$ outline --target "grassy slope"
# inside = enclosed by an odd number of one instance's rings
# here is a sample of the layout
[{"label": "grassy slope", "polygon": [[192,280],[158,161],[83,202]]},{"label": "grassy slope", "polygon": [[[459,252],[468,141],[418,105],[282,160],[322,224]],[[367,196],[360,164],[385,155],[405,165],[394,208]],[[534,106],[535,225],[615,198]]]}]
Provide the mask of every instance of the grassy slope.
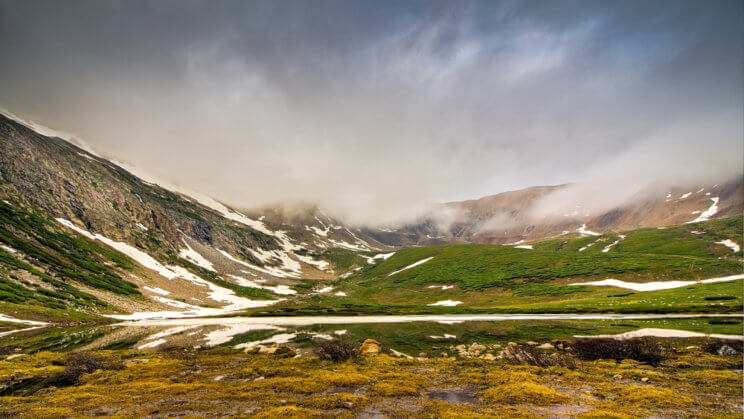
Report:
[{"label": "grassy slope", "polygon": [[[534,243],[534,250],[495,245],[459,245],[420,247],[400,250],[391,258],[373,265],[361,263],[362,270],[336,285],[349,296],[341,298],[328,296],[305,297],[302,301],[257,311],[265,313],[286,314],[425,312],[461,312],[570,311],[669,312],[692,311],[723,312],[742,311],[742,281],[646,293],[635,293],[612,287],[566,286],[570,283],[609,278],[640,282],[672,280],[693,280],[742,273],[741,251],[734,253],[728,248],[715,242],[728,239],[741,243],[742,219],[737,217],[661,229],[642,229],[624,233],[625,237],[607,252],[601,252],[608,245],[620,239],[615,233],[596,237],[563,236]],[[426,307],[431,303],[447,299],[462,301],[463,306],[451,308]],[[390,276],[395,271],[432,256],[430,261]],[[706,300],[707,297],[731,297],[727,300]],[[452,289],[443,290],[435,285],[455,285]]]}]

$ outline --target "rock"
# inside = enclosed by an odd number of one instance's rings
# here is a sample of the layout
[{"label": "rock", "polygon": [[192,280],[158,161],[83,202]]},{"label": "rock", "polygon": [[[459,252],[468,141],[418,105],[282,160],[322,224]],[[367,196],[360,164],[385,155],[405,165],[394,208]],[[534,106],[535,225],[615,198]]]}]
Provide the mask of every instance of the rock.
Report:
[{"label": "rock", "polygon": [[375,340],[371,339],[366,339],[362,344],[360,348],[360,354],[363,356],[377,356],[381,352],[382,348],[381,344]]},{"label": "rock", "polygon": [[687,350],[691,350],[698,349],[701,347],[694,345],[690,346],[687,346],[685,349]]},{"label": "rock", "polygon": [[526,342],[527,345],[532,346],[537,346],[538,344],[538,343],[533,341],[530,341]]},{"label": "rock", "polygon": [[648,377],[644,377],[640,380],[643,382],[648,382],[649,380],[649,378]]},{"label": "rock", "polygon": [[723,345],[722,347],[718,349],[717,354],[723,356],[729,356],[736,355],[738,352],[734,349],[731,347],[727,345]]},{"label": "rock", "polygon": [[538,346],[537,347],[538,349],[549,350],[555,349],[554,348],[554,346],[550,343],[545,343]]},{"label": "rock", "polygon": [[445,358],[449,356],[448,355],[446,352],[442,352],[441,355],[444,359]]},{"label": "rock", "polygon": [[497,357],[491,353],[487,353],[482,356],[482,359],[490,361],[498,359],[497,358]]},{"label": "rock", "polygon": [[267,347],[261,346],[263,347],[260,347],[257,353],[260,354],[266,355],[270,355],[275,354],[278,348],[276,347]]},{"label": "rock", "polygon": [[351,402],[348,402],[348,401],[343,403],[343,407],[347,409],[352,409],[356,406]]},{"label": "rock", "polygon": [[508,342],[507,346],[511,347],[515,347],[518,346],[517,343],[513,342]]},{"label": "rock", "polygon": [[428,355],[424,352],[420,352],[418,355],[419,358],[426,358],[427,356]]},{"label": "rock", "polygon": [[623,378],[622,375],[618,374],[617,374],[613,376],[613,379],[619,380]]},{"label": "rock", "polygon": [[467,347],[463,344],[459,345],[457,345],[454,349],[454,350],[459,352],[463,352],[467,351]]},{"label": "rock", "polygon": [[502,347],[502,345],[498,344],[493,344],[488,346],[492,349],[501,349]]},{"label": "rock", "polygon": [[470,345],[469,350],[471,352],[482,352],[486,350],[487,349],[486,346],[476,343],[474,343]]},{"label": "rock", "polygon": [[563,350],[565,347],[563,343],[559,343],[554,347],[559,350]]}]

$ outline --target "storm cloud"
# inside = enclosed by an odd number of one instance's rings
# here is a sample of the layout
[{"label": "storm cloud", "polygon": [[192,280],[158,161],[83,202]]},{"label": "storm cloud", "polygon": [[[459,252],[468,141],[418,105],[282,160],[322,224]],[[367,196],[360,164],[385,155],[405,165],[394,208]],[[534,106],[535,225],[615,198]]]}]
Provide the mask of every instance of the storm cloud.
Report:
[{"label": "storm cloud", "polygon": [[[240,207],[251,208],[284,201],[313,202],[349,223],[369,224],[401,222],[424,212],[431,203],[471,198],[534,185],[573,183],[575,195],[594,194],[596,207],[605,207],[654,185],[675,185],[742,176],[744,7],[740,1],[518,1],[514,2],[286,1],[5,1],[0,1],[0,106],[20,116],[78,135],[101,153],[158,177]],[[567,194],[554,200],[551,205],[574,199]]]}]

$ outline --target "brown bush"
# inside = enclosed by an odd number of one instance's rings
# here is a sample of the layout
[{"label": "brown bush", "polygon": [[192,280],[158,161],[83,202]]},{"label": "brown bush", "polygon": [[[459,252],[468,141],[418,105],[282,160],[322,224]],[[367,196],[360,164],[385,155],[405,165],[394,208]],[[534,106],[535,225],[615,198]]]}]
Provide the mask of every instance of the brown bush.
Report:
[{"label": "brown bush", "polygon": [[81,376],[87,373],[91,373],[97,370],[114,370],[123,368],[122,363],[108,359],[86,352],[80,352],[69,354],[62,364],[66,367],[64,370],[49,377],[45,382],[45,386],[63,387],[79,384]]},{"label": "brown bush", "polygon": [[336,362],[341,362],[358,357],[360,353],[356,345],[350,342],[332,340],[320,342],[317,347],[317,353],[319,358]]},{"label": "brown bush", "polygon": [[585,360],[608,359],[613,359],[619,361],[625,359],[630,359],[647,363],[651,365],[657,365],[665,358],[663,354],[663,349],[657,340],[649,338],[640,338],[621,340],[610,338],[577,338],[572,341],[571,346],[574,353],[580,358]]}]

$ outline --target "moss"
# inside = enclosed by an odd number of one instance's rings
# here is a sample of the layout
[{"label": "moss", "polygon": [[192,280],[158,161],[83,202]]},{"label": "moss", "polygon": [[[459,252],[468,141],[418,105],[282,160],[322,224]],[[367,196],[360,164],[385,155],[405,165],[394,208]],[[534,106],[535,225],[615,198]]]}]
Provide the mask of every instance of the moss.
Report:
[{"label": "moss", "polygon": [[634,417],[620,412],[615,411],[598,409],[590,412],[584,413],[577,416],[578,418],[587,419],[631,419]]},{"label": "moss", "polygon": [[413,417],[420,418],[469,419],[483,419],[499,417],[520,418],[528,418],[532,416],[514,407],[505,406],[496,408],[488,408],[478,411],[475,407],[464,404],[454,404],[436,400],[431,400],[426,402],[418,412]]},{"label": "moss", "polygon": [[327,395],[306,399],[298,403],[303,406],[324,409],[347,408],[357,408],[362,407],[370,403],[370,399],[364,396],[354,395],[346,393],[336,393]]},{"label": "moss", "polygon": [[731,371],[723,370],[722,371],[716,370],[700,370],[683,374],[683,376],[692,382],[703,385],[710,386],[737,385],[742,382],[742,375]]},{"label": "moss", "polygon": [[414,382],[402,380],[381,382],[374,385],[369,389],[371,394],[386,397],[414,396],[419,394],[419,386]]},{"label": "moss", "polygon": [[264,418],[268,419],[280,418],[287,419],[321,418],[325,415],[317,411],[305,408],[293,406],[285,406],[283,407],[277,407],[264,410],[253,416],[253,418],[260,419]]},{"label": "moss", "polygon": [[287,377],[275,377],[256,382],[254,386],[261,389],[271,389],[278,392],[284,392],[300,394],[308,394],[320,392],[326,390],[329,386],[329,384],[315,379],[309,378]]},{"label": "moss", "polygon": [[498,386],[481,391],[479,395],[484,401],[490,404],[521,404],[548,405],[561,403],[570,399],[550,388],[530,382],[523,382]]},{"label": "moss", "polygon": [[620,388],[617,398],[614,400],[618,405],[638,408],[651,409],[683,408],[692,406],[696,403],[690,396],[676,391],[665,388],[635,385],[625,386]]},{"label": "moss", "polygon": [[353,372],[341,372],[337,373],[333,372],[322,372],[318,378],[323,381],[333,386],[346,387],[364,385],[369,383],[373,380],[369,376]]}]

